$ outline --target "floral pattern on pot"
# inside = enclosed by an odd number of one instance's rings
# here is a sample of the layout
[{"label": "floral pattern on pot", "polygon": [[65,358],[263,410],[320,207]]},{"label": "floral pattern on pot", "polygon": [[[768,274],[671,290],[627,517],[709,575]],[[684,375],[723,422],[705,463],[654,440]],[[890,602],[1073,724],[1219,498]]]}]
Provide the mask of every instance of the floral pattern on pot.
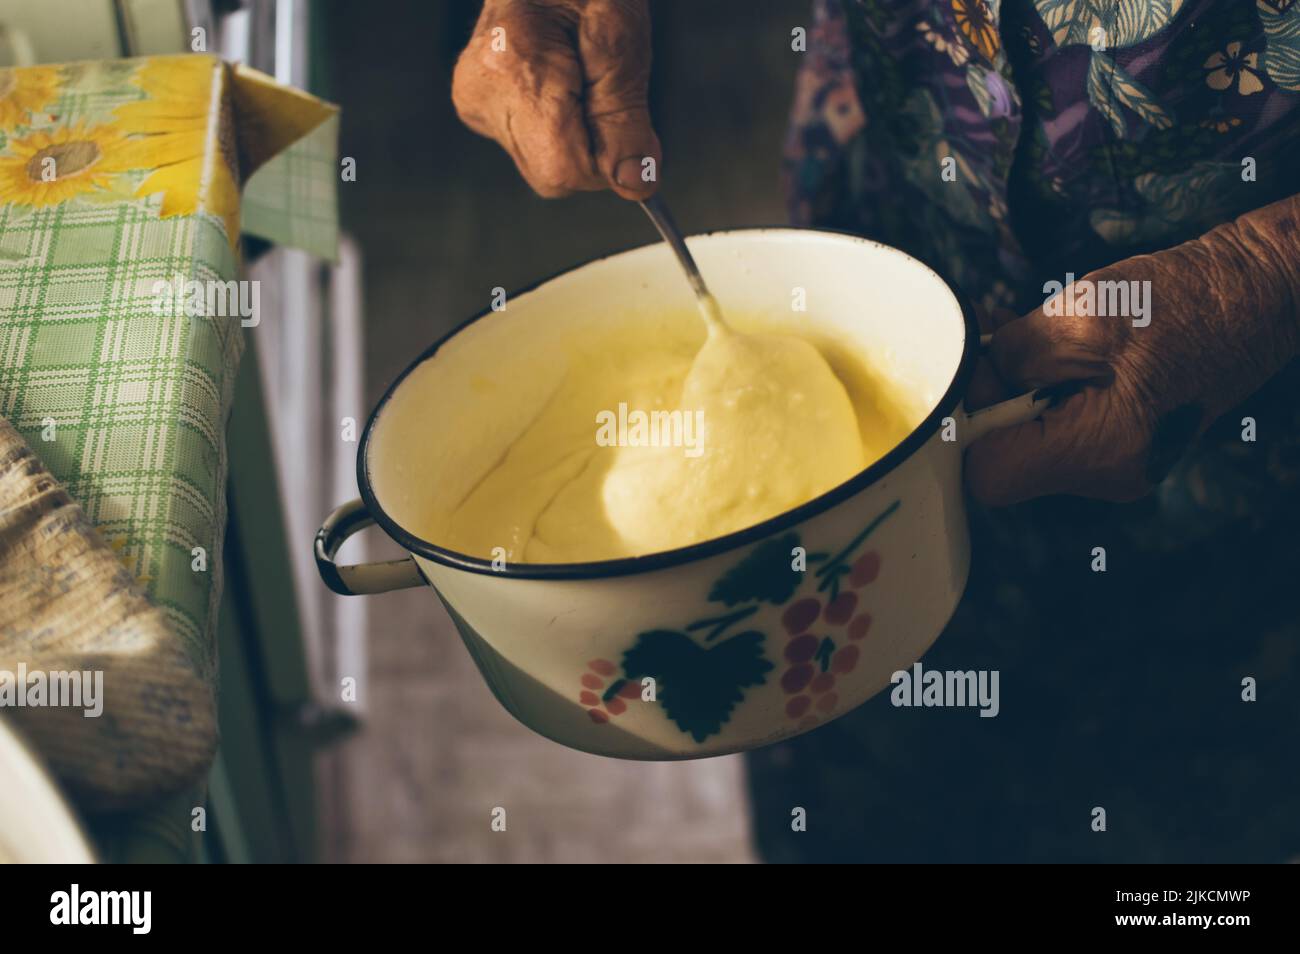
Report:
[{"label": "floral pattern on pot", "polygon": [[[765,604],[786,608],[780,617],[784,640],[774,654],[782,668],[777,679],[786,697],[785,715],[803,731],[836,714],[839,700],[835,682],[855,670],[873,618],[864,605],[865,590],[878,576],[883,562],[878,551],[862,549],[873,532],[902,506],[896,499],[838,552],[805,552],[799,534],[792,532],[761,543],[713,584],[708,599],[733,609],[728,613],[701,617],[681,627],[643,630],[624,653],[621,667],[608,659],[592,659],[580,677],[579,700],[595,723],[604,724],[627,711],[629,701],[656,701],[676,727],[699,743],[720,732],[749,690],[764,685],[778,664],[768,657],[768,633],[740,627]],[[645,679],[653,679],[654,694],[642,693]]]}]

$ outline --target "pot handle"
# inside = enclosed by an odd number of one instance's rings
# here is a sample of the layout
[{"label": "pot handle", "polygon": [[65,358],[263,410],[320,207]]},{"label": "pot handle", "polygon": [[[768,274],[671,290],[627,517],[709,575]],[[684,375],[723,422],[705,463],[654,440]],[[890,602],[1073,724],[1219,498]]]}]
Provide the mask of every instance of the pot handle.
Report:
[{"label": "pot handle", "polygon": [[[966,415],[966,424],[962,436],[962,447],[968,446],[991,431],[1028,422],[1036,418],[1063,396],[1055,386],[1040,389],[973,411]],[[987,334],[980,336],[980,349],[986,348],[992,336]]]},{"label": "pot handle", "polygon": [[1046,389],[1040,389],[966,414],[966,426],[963,430],[962,447],[967,446],[992,431],[1028,422],[1040,416],[1043,411],[1055,403],[1056,397]]},{"label": "pot handle", "polygon": [[346,596],[375,594],[423,585],[426,581],[411,556],[396,560],[363,564],[341,565],[335,563],[334,556],[347,538],[376,522],[360,499],[355,499],[334,510],[325,520],[315,536],[314,552],[317,568],[324,583],[334,592]]}]

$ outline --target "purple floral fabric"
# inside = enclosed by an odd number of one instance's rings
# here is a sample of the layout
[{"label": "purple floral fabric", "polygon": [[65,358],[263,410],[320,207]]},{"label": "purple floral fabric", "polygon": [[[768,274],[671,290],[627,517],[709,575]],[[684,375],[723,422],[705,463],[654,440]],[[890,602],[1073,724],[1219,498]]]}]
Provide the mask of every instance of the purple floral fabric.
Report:
[{"label": "purple floral fabric", "polygon": [[[1300,144],[1300,0],[816,0],[807,57],[798,77],[784,165],[791,216],[796,222],[859,232],[892,244],[927,262],[985,308],[1001,306],[1023,313],[1043,303],[1043,285],[1193,238],[1224,221],[1300,191],[1295,147]],[[1262,527],[1300,496],[1300,369],[1292,366],[1195,446],[1161,486],[1159,524],[1134,531],[1160,550],[1244,518]],[[1267,445],[1243,445],[1239,422],[1244,414],[1271,420]]]},{"label": "purple floral fabric", "polygon": [[799,74],[786,160],[791,215],[799,223],[853,229],[898,246],[937,267],[979,303],[1027,310],[1042,302],[1041,284],[1191,238],[1223,221],[1296,192],[1296,111],[1300,104],[1300,3],[1291,0],[831,0],[818,0],[805,63]]},{"label": "purple floral fabric", "polygon": [[[1296,362],[1211,429],[1151,496],[1128,506],[1056,496],[989,513],[972,509],[972,579],[955,617],[922,662],[927,669],[999,671],[1003,706],[995,719],[956,709],[907,710],[891,707],[887,694],[807,735],[755,752],[748,758],[757,842],[766,859],[781,861],[1278,861],[1300,858],[1300,815],[1295,810],[1300,761],[1278,755],[1300,750],[1300,593],[1292,580],[1300,521],[1300,376]],[[1300,1],[1270,0],[819,0],[797,89],[785,166],[793,219],[800,223],[849,229],[902,248],[937,268],[978,302],[1027,311],[1043,302],[1042,284],[1193,237],[1243,212],[1300,191],[1295,155],[1300,97]],[[807,810],[808,830],[791,833],[790,806]],[[1092,806],[1108,811],[1107,833],[1089,827]],[[1245,414],[1260,422],[1257,442],[1241,440]],[[1088,568],[1096,545],[1108,551],[1107,573]],[[1258,681],[1258,701],[1241,700],[1243,678]]]}]

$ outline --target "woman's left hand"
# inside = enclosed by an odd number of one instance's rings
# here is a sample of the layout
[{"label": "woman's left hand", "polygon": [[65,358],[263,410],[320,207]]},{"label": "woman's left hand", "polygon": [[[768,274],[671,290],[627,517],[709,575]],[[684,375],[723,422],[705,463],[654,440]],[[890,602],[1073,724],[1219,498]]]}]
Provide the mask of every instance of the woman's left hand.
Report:
[{"label": "woman's left hand", "polygon": [[[1005,312],[993,335],[989,356],[1009,394],[1070,382],[1078,388],[1036,421],[987,434],[969,448],[965,474],[972,494],[980,501],[998,506],[1046,494],[1063,493],[1121,501],[1139,498],[1163,478],[1193,440],[1219,416],[1249,396],[1300,351],[1300,197],[1292,197],[1218,227],[1202,237],[1158,253],[1133,257],[1087,275],[1060,296],[1021,318]],[[1129,293],[1126,314],[1110,314],[1123,301],[1121,287],[1102,282],[1122,282]],[[1091,283],[1092,303],[1079,297]]]}]

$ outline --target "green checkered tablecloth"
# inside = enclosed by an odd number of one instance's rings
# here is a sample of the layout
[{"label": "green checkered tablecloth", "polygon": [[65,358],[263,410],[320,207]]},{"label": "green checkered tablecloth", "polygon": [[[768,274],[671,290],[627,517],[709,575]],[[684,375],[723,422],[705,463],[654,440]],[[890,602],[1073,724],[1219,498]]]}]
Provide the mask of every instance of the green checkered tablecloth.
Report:
[{"label": "green checkered tablecloth", "polygon": [[[154,284],[181,276],[201,280],[235,276],[237,261],[219,225],[204,214],[161,220],[147,202],[83,207],[67,203],[22,214],[11,204],[0,208],[0,409],[85,510],[168,617],[197,662],[210,663],[209,641],[220,591],[220,538],[224,526],[225,424],[244,342],[238,320],[154,315]],[[194,547],[206,550],[207,572],[194,572]]]},{"label": "green checkered tablecloth", "polygon": [[337,113],[269,161],[250,178],[244,189],[241,213],[242,228],[245,233],[265,238],[275,243],[305,250],[324,259],[336,262],[338,249],[337,188],[339,169],[337,161],[339,123]]},{"label": "green checkered tablecloth", "polygon": [[[84,509],[165,614],[197,664],[210,676],[215,670],[213,636],[219,596],[226,468],[225,430],[244,341],[238,317],[194,317],[158,302],[161,283],[238,279],[240,259],[228,234],[240,212],[211,181],[214,170],[233,167],[236,179],[324,122],[259,188],[254,217],[261,232],[332,256],[337,235],[334,208],[336,127],[333,108],[253,74],[231,70],[213,58],[197,55],[0,71],[0,409]],[[39,160],[49,154],[71,166],[98,157],[83,175],[106,170],[96,181],[67,177],[76,194],[58,201],[39,178]],[[156,113],[127,122],[120,107],[158,98]],[[157,151],[157,167],[139,165],[144,146]],[[175,203],[197,189],[198,200],[188,211]],[[183,74],[203,81],[189,96]],[[283,201],[266,200],[268,188]]]}]

